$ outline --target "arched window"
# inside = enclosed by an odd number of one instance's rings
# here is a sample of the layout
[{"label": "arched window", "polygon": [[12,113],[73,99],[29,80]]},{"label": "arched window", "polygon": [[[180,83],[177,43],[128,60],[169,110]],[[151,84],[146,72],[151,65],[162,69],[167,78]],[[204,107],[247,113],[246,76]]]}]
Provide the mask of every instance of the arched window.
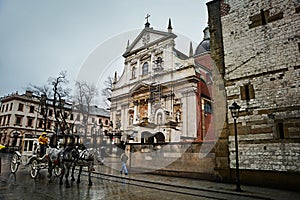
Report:
[{"label": "arched window", "polygon": [[147,75],[148,73],[148,69],[149,65],[148,62],[145,62],[142,67],[142,75]]}]

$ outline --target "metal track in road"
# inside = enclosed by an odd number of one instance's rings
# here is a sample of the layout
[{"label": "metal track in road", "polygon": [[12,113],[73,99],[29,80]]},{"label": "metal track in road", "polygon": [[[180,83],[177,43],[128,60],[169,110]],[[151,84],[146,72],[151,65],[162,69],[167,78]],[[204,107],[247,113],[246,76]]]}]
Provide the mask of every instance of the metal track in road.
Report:
[{"label": "metal track in road", "polygon": [[[100,178],[102,179],[120,183],[125,184],[141,187],[157,190],[186,195],[202,198],[221,200],[229,200],[227,199],[233,200],[237,199],[250,200],[258,199],[265,200],[271,200],[273,199],[250,194],[246,194],[242,192],[227,191],[221,190],[213,190],[208,188],[198,187],[191,187],[182,185],[178,185],[167,183],[157,182],[149,180],[144,180],[115,175],[96,172],[92,173],[93,178]],[[82,174],[87,175],[87,171],[83,171]]]}]

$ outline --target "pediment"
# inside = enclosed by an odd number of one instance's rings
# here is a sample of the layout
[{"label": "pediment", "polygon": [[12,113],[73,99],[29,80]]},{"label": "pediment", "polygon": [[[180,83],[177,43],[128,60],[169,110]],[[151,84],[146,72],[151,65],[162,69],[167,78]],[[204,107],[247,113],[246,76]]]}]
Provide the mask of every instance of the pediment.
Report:
[{"label": "pediment", "polygon": [[141,82],[138,83],[129,90],[131,91],[129,91],[131,95],[135,94],[136,93],[141,93],[145,91],[149,90],[149,85],[145,83]]},{"label": "pediment", "polygon": [[126,52],[122,55],[125,57],[126,57],[138,51],[148,47],[159,42],[161,42],[171,38],[175,38],[177,37],[176,35],[172,33],[154,30],[151,28],[144,28],[142,31],[136,38],[130,46],[128,46]]}]

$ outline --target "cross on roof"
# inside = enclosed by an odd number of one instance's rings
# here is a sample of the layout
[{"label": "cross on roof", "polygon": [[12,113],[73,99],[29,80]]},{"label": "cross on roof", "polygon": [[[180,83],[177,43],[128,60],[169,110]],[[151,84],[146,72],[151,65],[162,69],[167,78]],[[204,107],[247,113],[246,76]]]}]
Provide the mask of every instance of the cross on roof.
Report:
[{"label": "cross on roof", "polygon": [[148,24],[148,19],[150,16],[148,13],[145,18],[147,21]]}]

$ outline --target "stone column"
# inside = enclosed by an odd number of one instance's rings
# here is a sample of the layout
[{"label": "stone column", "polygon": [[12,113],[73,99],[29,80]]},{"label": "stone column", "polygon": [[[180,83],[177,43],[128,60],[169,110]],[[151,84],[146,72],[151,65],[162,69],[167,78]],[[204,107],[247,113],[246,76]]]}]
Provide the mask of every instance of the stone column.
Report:
[{"label": "stone column", "polygon": [[149,98],[148,100],[148,114],[147,118],[148,116],[148,121],[151,122],[152,120],[151,111],[152,113],[151,106],[151,102]]}]

